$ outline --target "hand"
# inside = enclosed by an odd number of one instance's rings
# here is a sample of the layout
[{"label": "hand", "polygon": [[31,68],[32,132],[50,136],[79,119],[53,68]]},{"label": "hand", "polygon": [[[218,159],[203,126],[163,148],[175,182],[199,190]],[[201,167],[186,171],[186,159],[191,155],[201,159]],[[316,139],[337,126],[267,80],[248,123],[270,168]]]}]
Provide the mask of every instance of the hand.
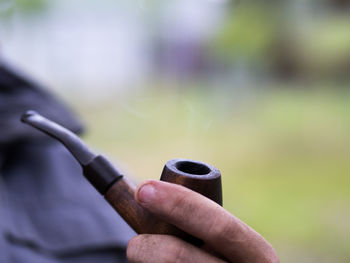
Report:
[{"label": "hand", "polygon": [[204,262],[208,263],[215,262],[254,263],[278,263],[279,261],[276,253],[269,243],[260,235],[248,226],[216,203],[201,195],[184,187],[177,185],[159,181],[150,180],[141,184],[136,191],[135,198],[140,205],[163,220],[172,224],[192,235],[204,241],[205,245],[201,248],[196,247],[174,236],[162,235],[153,235],[147,234],[139,235],[130,240],[127,250],[127,257],[130,262],[140,262],[144,263],[151,262]]}]

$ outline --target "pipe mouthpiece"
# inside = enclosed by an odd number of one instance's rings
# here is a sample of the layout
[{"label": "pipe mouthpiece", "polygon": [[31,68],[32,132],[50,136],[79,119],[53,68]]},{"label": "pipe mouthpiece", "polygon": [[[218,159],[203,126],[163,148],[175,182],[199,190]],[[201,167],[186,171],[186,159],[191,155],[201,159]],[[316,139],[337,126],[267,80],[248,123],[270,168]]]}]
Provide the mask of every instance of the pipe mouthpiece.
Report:
[{"label": "pipe mouthpiece", "polygon": [[32,110],[28,110],[28,111],[23,114],[22,113],[21,120],[22,122],[27,123],[28,118],[32,117],[33,116],[38,115],[38,113],[37,112]]},{"label": "pipe mouthpiece", "polygon": [[80,164],[82,166],[84,175],[97,190],[103,195],[114,182],[122,177],[122,176],[107,159],[102,156],[93,154],[90,150],[78,136],[69,130],[58,124],[42,116],[35,111],[29,110],[21,116],[21,121],[28,124],[37,129],[60,141],[71,153]]},{"label": "pipe mouthpiece", "polygon": [[83,165],[87,163],[97,155],[93,154],[80,138],[75,134],[69,130],[58,124],[44,117],[33,110],[29,110],[21,116],[21,121],[39,130],[56,139],[62,143],[72,154],[76,158],[79,163]]}]

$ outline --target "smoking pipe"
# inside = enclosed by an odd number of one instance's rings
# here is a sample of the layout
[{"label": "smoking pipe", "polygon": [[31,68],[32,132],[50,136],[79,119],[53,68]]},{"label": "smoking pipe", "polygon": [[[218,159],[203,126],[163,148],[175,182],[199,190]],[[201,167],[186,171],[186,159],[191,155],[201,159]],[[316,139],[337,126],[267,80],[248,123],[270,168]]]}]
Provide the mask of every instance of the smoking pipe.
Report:
[{"label": "smoking pipe", "polygon": [[[157,218],[146,210],[139,206],[134,198],[135,186],[123,175],[103,156],[94,154],[77,135],[65,128],[33,111],[29,111],[21,116],[21,121],[26,123],[56,139],[62,143],[71,153],[82,167],[83,173],[87,179],[105,198],[110,204],[129,225],[139,234],[167,234],[174,235],[194,244],[199,245],[201,241],[191,236],[172,225],[165,222]],[[205,196],[222,205],[221,175],[219,170],[208,164],[202,162],[184,159],[173,159],[166,163],[161,176],[160,180],[181,185],[197,192]]]}]

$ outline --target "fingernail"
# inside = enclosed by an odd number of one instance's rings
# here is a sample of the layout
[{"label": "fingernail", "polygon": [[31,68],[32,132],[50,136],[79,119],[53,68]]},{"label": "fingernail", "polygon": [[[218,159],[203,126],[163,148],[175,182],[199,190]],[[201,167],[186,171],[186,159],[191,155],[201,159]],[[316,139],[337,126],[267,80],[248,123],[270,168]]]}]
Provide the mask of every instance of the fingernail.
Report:
[{"label": "fingernail", "polygon": [[153,185],[151,184],[146,184],[142,186],[141,187],[138,192],[138,194],[137,196],[139,201],[143,203],[148,203],[152,201],[154,199],[155,195],[155,189]]}]

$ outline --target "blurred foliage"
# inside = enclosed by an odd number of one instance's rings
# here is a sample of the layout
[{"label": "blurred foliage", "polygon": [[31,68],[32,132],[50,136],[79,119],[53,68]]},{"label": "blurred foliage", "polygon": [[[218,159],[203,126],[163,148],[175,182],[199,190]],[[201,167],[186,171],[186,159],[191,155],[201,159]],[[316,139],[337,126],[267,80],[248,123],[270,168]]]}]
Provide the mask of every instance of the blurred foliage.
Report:
[{"label": "blurred foliage", "polygon": [[48,7],[49,3],[49,1],[45,0],[0,0],[0,17],[4,19],[15,13],[28,14],[36,14],[40,12],[42,12]]},{"label": "blurred foliage", "polygon": [[20,11],[31,13],[41,11],[47,6],[48,2],[47,0],[15,0],[15,5],[18,9]]},{"label": "blurred foliage", "polygon": [[214,51],[221,57],[231,60],[237,58],[254,59],[252,60],[264,59],[275,40],[277,27],[277,13],[271,12],[271,6],[267,3],[256,3],[254,4],[250,1],[237,4],[233,1],[228,9],[226,19],[224,25],[220,30],[213,44]]},{"label": "blurred foliage", "polygon": [[249,62],[250,67],[259,67],[263,65],[268,70],[272,69],[273,73],[305,79],[349,79],[350,51],[350,17],[347,12],[333,8],[342,4],[342,1],[289,1],[269,1],[262,3],[258,1],[248,1],[232,2],[224,22],[212,44],[213,52],[220,58],[232,64],[239,64],[242,60]]},{"label": "blurred foliage", "polygon": [[350,17],[348,16],[328,15],[326,20],[322,17],[314,17],[313,21],[303,27],[299,31],[300,35],[298,38],[299,42],[295,42],[297,50],[298,49],[300,61],[298,62],[300,66],[304,65],[305,69],[313,73],[320,73],[335,77],[349,73],[348,72],[348,68],[350,64]]}]

